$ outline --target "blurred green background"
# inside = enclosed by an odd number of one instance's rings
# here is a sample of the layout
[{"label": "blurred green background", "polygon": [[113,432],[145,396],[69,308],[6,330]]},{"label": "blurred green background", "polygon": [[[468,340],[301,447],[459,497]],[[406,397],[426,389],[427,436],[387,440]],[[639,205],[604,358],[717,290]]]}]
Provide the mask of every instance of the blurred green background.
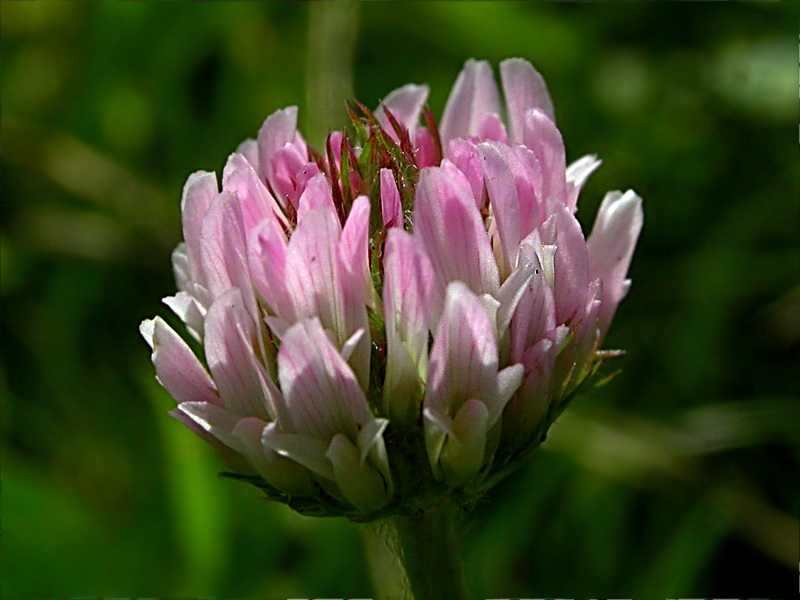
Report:
[{"label": "blurred green background", "polygon": [[[686,3],[579,4],[414,2],[359,4],[352,72],[356,97],[368,105],[406,82],[428,82],[437,115],[465,58],[530,59],[548,80],[570,159],[597,152],[605,163],[584,188],[579,216],[587,229],[605,190],[632,187],[645,199],[645,227],[632,267],[633,287],[605,344],[629,352],[616,362],[623,372],[606,387],[575,402],[529,465],[508,479],[464,521],[463,546],[469,585],[475,597],[779,597],[796,593],[798,549],[800,290],[798,286],[797,8],[778,4]],[[237,597],[257,598],[370,596],[373,592],[357,526],[346,521],[305,518],[261,499],[254,488],[216,477],[223,466],[203,444],[166,415],[172,402],[155,382],[148,351],[136,328],[142,318],[170,312],[159,301],[174,290],[168,254],[179,240],[179,199],[183,181],[194,169],[221,170],[227,155],[275,109],[300,103],[302,126],[320,127],[320,111],[309,116],[306,94],[328,72],[311,58],[346,55],[346,44],[328,48],[305,3],[2,2],[2,33],[2,405],[2,595],[7,598],[98,596]]]}]

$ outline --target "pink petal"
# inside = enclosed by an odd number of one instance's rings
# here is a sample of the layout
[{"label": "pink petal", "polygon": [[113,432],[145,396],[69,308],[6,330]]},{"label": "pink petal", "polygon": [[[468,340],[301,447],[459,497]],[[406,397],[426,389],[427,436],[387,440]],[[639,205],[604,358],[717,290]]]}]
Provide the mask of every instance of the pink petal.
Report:
[{"label": "pink petal", "polygon": [[343,433],[352,439],[356,439],[359,428],[372,419],[364,394],[352,370],[333,345],[317,319],[305,319],[296,323],[285,333],[278,353],[278,376],[286,401],[287,408],[291,413],[297,432],[328,440],[338,433]]},{"label": "pink petal", "polygon": [[154,319],[141,322],[140,331],[153,350],[151,358],[156,370],[156,377],[162,385],[178,403],[194,401],[220,405],[220,401],[213,381],[185,341],[159,316]]},{"label": "pink petal", "polygon": [[265,220],[253,230],[248,247],[248,260],[250,269],[251,279],[262,300],[270,309],[273,313],[286,319],[294,319],[293,305],[287,291],[285,278],[287,243],[283,233],[279,228],[278,224],[271,220]]},{"label": "pink petal", "polygon": [[318,173],[308,181],[304,190],[299,198],[297,208],[297,221],[301,221],[310,210],[316,209],[324,206],[333,209],[334,205],[330,184],[324,173]]},{"label": "pink petal", "polygon": [[224,240],[224,206],[227,201],[235,201],[235,197],[224,191],[210,206],[203,221],[200,245],[200,264],[204,280],[204,285],[209,292],[211,301],[229,290],[232,286],[225,255]]},{"label": "pink petal", "polygon": [[434,275],[429,258],[419,246],[416,239],[400,228],[393,228],[388,233],[385,247],[383,296],[387,346],[386,381],[384,387],[384,398],[390,410],[399,417],[411,412],[418,414],[422,388],[421,376],[426,372],[429,329],[431,325]]},{"label": "pink petal", "polygon": [[229,158],[223,173],[223,189],[236,195],[240,203],[245,231],[249,232],[265,219],[275,219],[288,228],[288,221],[279,205],[269,192],[249,162],[242,154],[234,153]]},{"label": "pink petal", "polygon": [[267,179],[279,203],[285,208],[291,204],[297,211],[299,198],[310,180],[319,173],[319,167],[314,163],[309,161],[303,149],[295,145],[286,145],[275,153],[271,161],[267,166]]},{"label": "pink petal", "polygon": [[604,335],[607,330],[619,303],[625,295],[629,287],[629,281],[625,279],[636,243],[643,224],[642,199],[631,190],[625,193],[611,192],[606,195],[598,212],[592,232],[587,242],[589,257],[589,269],[591,278],[601,278],[603,285],[602,305],[600,309],[600,328]]},{"label": "pink petal", "polygon": [[444,310],[431,350],[426,393],[424,404],[432,412],[454,415],[464,402],[472,398],[478,398],[488,402],[496,395],[498,360],[498,354],[495,336],[495,326],[478,297],[463,282],[455,281],[448,286]]},{"label": "pink petal", "polygon": [[348,361],[353,368],[362,385],[366,388],[369,384],[370,352],[371,345],[366,305],[374,306],[377,295],[373,287],[369,264],[369,238],[370,206],[369,199],[365,196],[360,196],[354,201],[340,237],[339,248],[344,323],[344,327],[340,334],[342,343],[359,329],[366,333],[359,342]]},{"label": "pink petal", "polygon": [[528,61],[517,58],[512,58],[501,62],[500,69],[502,86],[506,104],[506,111],[509,128],[509,138],[511,143],[516,144],[523,143],[524,120],[526,112],[533,108],[539,109],[553,121],[555,121],[553,106],[544,80]]},{"label": "pink petal", "polygon": [[503,143],[507,143],[508,139],[505,127],[499,115],[495,113],[491,113],[485,115],[479,126],[477,133],[477,138],[481,140],[491,141]]},{"label": "pink petal", "polygon": [[542,244],[555,246],[553,292],[556,305],[556,319],[559,324],[568,322],[574,316],[586,297],[589,281],[589,259],[585,240],[580,225],[574,216],[563,203],[551,198],[547,201],[547,209],[550,216],[540,229]]},{"label": "pink petal", "polygon": [[[344,133],[341,131],[332,131],[329,135],[328,143],[330,144],[334,162],[337,172],[341,173],[341,154],[344,137]],[[325,164],[328,164],[328,156],[326,150],[325,157]]]},{"label": "pink petal", "polygon": [[590,175],[600,166],[601,162],[595,155],[586,155],[570,164],[566,170],[567,190],[567,207],[574,213],[577,209],[577,202],[579,194],[583,185]]},{"label": "pink petal", "polygon": [[478,145],[478,151],[481,158],[487,192],[491,204],[501,243],[503,262],[502,270],[506,276],[516,267],[518,249],[522,239],[520,205],[515,181],[507,162],[503,155],[509,147],[490,143],[483,143]]},{"label": "pink petal", "polygon": [[556,325],[556,315],[553,294],[545,278],[544,271],[534,253],[533,259],[522,272],[530,273],[530,277],[518,302],[510,323],[511,333],[511,341],[510,358],[512,362],[522,362],[526,351],[529,347],[545,337]]},{"label": "pink petal", "polygon": [[389,169],[380,169],[380,185],[381,207],[384,228],[397,227],[403,227],[403,221],[402,204],[400,196],[392,171]]},{"label": "pink petal", "polygon": [[200,281],[202,276],[200,269],[202,240],[201,242],[203,222],[212,203],[218,194],[217,180],[214,173],[200,171],[190,175],[184,186],[181,207],[184,237],[190,277],[196,281]]},{"label": "pink petal", "polygon": [[499,114],[499,97],[497,88],[489,63],[485,61],[476,61],[471,59],[466,62],[453,87],[444,110],[440,126],[441,143],[445,145],[453,138],[477,135],[484,119],[487,114]]},{"label": "pink petal", "polygon": [[567,203],[566,182],[566,166],[565,151],[562,137],[555,124],[548,115],[540,110],[534,109],[525,112],[524,129],[524,144],[535,153],[542,169],[543,177],[543,190],[539,197],[543,199],[555,198],[565,204]]},{"label": "pink petal", "polygon": [[292,143],[295,139],[297,120],[297,106],[291,106],[273,113],[266,119],[259,132],[257,141],[259,161],[262,177],[267,176],[267,171],[276,153],[286,145]]},{"label": "pink petal", "polygon": [[544,193],[544,175],[542,166],[534,152],[523,146],[514,146],[507,155],[507,163],[513,175],[520,204],[521,234],[523,238],[540,225],[547,219]]},{"label": "pink petal", "polygon": [[340,251],[342,263],[353,278],[351,284],[361,289],[362,303],[372,290],[372,283],[369,266],[369,242],[370,202],[366,196],[358,196],[352,205],[340,237]]},{"label": "pink petal", "polygon": [[249,269],[247,254],[247,245],[245,227],[240,203],[233,199],[225,201],[223,208],[223,221],[222,225],[223,237],[223,251],[226,265],[232,287],[240,289],[244,305],[254,322],[258,322],[260,318],[260,310],[257,304]]},{"label": "pink petal", "polygon": [[472,141],[461,138],[457,138],[450,141],[447,147],[447,157],[463,174],[469,183],[476,205],[479,210],[483,209],[486,203],[486,193],[484,187],[484,175],[481,164],[481,160],[476,146]]},{"label": "pink petal", "polygon": [[240,291],[234,288],[217,299],[207,313],[205,325],[205,349],[206,359],[224,405],[229,410],[243,417],[254,416],[267,420],[271,420],[269,405],[259,377],[258,364],[254,349],[254,344],[256,337],[255,325],[245,308]]},{"label": "pink petal", "polygon": [[377,120],[393,139],[398,140],[395,132],[383,109],[388,109],[392,114],[392,116],[412,135],[419,121],[420,114],[429,94],[429,87],[425,85],[408,84],[391,92],[381,103],[375,113]]},{"label": "pink petal", "polygon": [[436,294],[439,299],[437,304],[441,305],[447,284],[452,281],[463,281],[477,294],[487,293],[495,296],[499,287],[499,277],[496,263],[483,222],[466,179],[449,161],[444,160],[445,168],[431,168],[422,170],[417,188],[414,215],[415,232],[431,260],[436,278]]},{"label": "pink petal", "polygon": [[387,340],[391,340],[396,335],[413,347],[416,354],[427,349],[427,339],[432,313],[434,272],[430,260],[413,236],[400,228],[391,229],[387,237],[384,260],[384,278],[383,293]]},{"label": "pink petal", "polygon": [[413,139],[414,149],[414,158],[417,165],[420,169],[432,166],[437,166],[439,162],[437,156],[437,151],[435,142],[433,137],[428,129],[424,127],[417,128]]},{"label": "pink petal", "polygon": [[257,174],[262,172],[259,159],[259,150],[257,141],[253,139],[248,139],[239,144],[236,150],[236,153],[243,155],[253,169],[254,169]]},{"label": "pink petal", "polygon": [[345,342],[345,315],[341,288],[338,246],[341,229],[338,218],[332,209],[322,208],[308,212],[299,223],[287,247],[285,273],[286,289],[294,307],[296,319],[318,317],[325,328],[336,332],[340,343]]}]

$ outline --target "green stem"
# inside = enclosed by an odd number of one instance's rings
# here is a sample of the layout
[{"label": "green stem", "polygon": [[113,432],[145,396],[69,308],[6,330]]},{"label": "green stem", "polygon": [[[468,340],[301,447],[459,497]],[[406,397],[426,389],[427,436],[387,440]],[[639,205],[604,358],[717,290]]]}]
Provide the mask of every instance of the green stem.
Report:
[{"label": "green stem", "polygon": [[360,527],[365,547],[372,583],[375,600],[396,600],[409,598],[408,583],[397,549],[397,537],[394,523],[390,521],[383,521],[364,524]]},{"label": "green stem", "polygon": [[461,566],[457,550],[457,539],[454,520],[458,510],[454,505],[445,504],[418,517],[397,517],[395,521],[402,558],[411,589],[415,600],[468,600],[462,577]]}]

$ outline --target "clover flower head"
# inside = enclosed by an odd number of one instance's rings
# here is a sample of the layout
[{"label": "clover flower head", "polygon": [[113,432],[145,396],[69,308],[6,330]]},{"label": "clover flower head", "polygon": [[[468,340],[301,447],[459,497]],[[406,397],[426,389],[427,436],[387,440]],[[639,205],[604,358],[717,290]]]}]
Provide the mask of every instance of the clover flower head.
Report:
[{"label": "clover flower head", "polygon": [[142,322],[141,332],[150,345],[157,378],[178,404],[171,414],[214,447],[236,476],[260,486],[269,496],[309,515],[344,515],[359,521],[422,510],[448,497],[466,505],[517,465],[536,447],[554,420],[609,355],[599,350],[618,305],[631,286],[626,274],[642,224],[641,200],[633,191],[607,193],[588,239],[575,216],[580,187],[601,162],[592,155],[568,164],[549,95],[541,75],[522,58],[500,63],[501,96],[488,62],[468,60],[458,76],[438,125],[426,104],[428,87],[409,84],[389,94],[374,112],[359,103],[348,105],[353,131],[330,133],[322,153],[310,148],[297,129],[297,108],[290,107],[268,116],[255,140],[245,140],[226,162],[220,182],[213,173],[199,172],[188,177],[182,197],[183,238],[172,257],[179,292],[163,300],[180,318],[202,351],[198,354],[160,317]]}]

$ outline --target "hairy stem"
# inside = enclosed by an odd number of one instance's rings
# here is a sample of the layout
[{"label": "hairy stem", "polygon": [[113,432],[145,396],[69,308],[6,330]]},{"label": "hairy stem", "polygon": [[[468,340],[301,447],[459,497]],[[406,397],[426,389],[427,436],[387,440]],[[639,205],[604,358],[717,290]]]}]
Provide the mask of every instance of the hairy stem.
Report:
[{"label": "hairy stem", "polygon": [[395,522],[402,559],[414,600],[466,600],[467,596],[462,577],[460,561],[458,555],[458,544],[454,521],[458,510],[453,504],[445,504],[418,517],[397,517]]}]

